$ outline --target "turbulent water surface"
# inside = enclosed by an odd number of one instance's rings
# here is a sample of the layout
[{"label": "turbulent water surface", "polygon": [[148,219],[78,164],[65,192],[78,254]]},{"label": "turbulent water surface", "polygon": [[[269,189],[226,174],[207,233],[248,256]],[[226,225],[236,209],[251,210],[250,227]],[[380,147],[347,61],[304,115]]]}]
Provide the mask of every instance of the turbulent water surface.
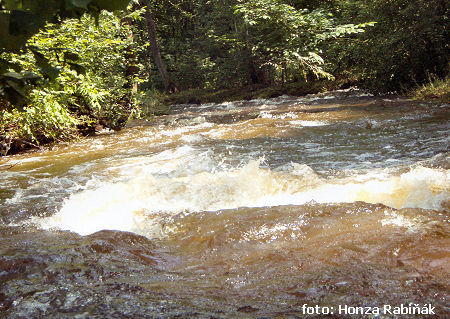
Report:
[{"label": "turbulent water surface", "polygon": [[342,310],[345,306],[369,309],[413,305],[434,307],[434,317],[450,317],[449,298],[450,241],[449,236],[449,105],[422,104],[394,97],[377,98],[347,91],[301,98],[289,97],[218,104],[175,106],[172,115],[157,118],[150,122],[134,122],[124,131],[99,136],[38,153],[3,158],[0,163],[0,317],[13,318],[155,318],[271,318],[322,317],[318,311],[306,313],[304,304],[333,312],[334,317],[398,318],[403,316],[389,313],[361,315]]}]

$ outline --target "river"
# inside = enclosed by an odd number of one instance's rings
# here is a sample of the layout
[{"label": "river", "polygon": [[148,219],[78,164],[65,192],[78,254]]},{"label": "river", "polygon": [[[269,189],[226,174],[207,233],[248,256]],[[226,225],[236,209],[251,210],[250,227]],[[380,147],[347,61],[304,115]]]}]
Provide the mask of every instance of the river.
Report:
[{"label": "river", "polygon": [[[375,97],[356,91],[337,91],[331,93],[301,97],[282,96],[277,98],[212,104],[174,106],[171,114],[148,121],[133,121],[125,130],[83,139],[69,145],[61,144],[43,151],[0,158],[0,318],[320,318],[327,310],[334,318],[402,318],[388,310],[403,305],[417,308],[433,307],[433,318],[448,318],[450,314],[449,163],[449,105],[416,102],[393,96]],[[357,314],[363,308],[373,314]]]}]

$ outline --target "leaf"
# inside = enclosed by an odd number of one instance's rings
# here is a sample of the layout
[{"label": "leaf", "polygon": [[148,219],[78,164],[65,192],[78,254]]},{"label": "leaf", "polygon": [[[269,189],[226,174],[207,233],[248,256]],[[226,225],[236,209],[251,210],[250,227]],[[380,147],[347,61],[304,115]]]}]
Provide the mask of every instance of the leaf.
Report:
[{"label": "leaf", "polygon": [[6,83],[6,84],[12,88],[21,96],[25,98],[26,98],[26,97],[23,91],[22,90],[22,89],[16,82],[7,80]]},{"label": "leaf", "polygon": [[85,68],[81,65],[76,63],[71,62],[67,62],[68,66],[69,64],[70,69],[71,69],[75,71],[79,74],[85,74],[86,72]]},{"label": "leaf", "polygon": [[22,108],[27,104],[28,100],[25,94],[22,90],[22,89],[18,84],[13,81],[9,81],[7,80],[3,86],[3,90],[9,102],[16,107]]},{"label": "leaf", "polygon": [[24,82],[29,81],[34,81],[40,79],[41,77],[37,74],[33,72],[25,72],[21,74],[14,72],[8,72],[0,75],[0,79],[3,78],[7,81],[12,81],[22,84],[20,85],[25,85],[26,83]]},{"label": "leaf", "polygon": [[80,59],[79,55],[73,52],[67,51],[65,51],[64,54],[64,60],[77,61]]},{"label": "leaf", "polygon": [[41,76],[33,72],[25,72],[22,74],[22,78],[26,81],[30,81],[33,82],[38,80],[42,78]]},{"label": "leaf", "polygon": [[14,72],[8,72],[3,74],[0,76],[4,78],[8,81],[14,81],[19,82],[23,80],[23,76],[18,73]]},{"label": "leaf", "polygon": [[40,71],[41,73],[44,77],[53,81],[58,77],[61,71],[59,68],[49,66],[51,67],[41,68]]},{"label": "leaf", "polygon": [[30,52],[31,50],[35,58],[37,66],[42,69],[50,68],[51,66],[49,59],[48,59],[40,52],[34,47],[30,47]]}]

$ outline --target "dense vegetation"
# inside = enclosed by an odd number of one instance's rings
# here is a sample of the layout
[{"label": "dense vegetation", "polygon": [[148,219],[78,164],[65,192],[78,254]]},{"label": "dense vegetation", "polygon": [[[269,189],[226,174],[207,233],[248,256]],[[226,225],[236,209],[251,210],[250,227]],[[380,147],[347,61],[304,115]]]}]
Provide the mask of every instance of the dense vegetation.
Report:
[{"label": "dense vegetation", "polygon": [[130,116],[138,117],[164,111],[164,101],[200,101],[202,92],[220,99],[231,96],[247,98],[252,96],[239,94],[244,86],[246,92],[263,87],[268,96],[279,92],[306,93],[325,87],[357,85],[377,93],[394,92],[420,86],[434,78],[443,94],[448,97],[449,48],[448,5],[446,0],[415,1],[409,0],[339,0],[317,1],[293,0],[214,0],[149,0],[63,0],[0,0],[0,151],[4,154],[44,142],[70,139],[103,127],[120,128]]}]

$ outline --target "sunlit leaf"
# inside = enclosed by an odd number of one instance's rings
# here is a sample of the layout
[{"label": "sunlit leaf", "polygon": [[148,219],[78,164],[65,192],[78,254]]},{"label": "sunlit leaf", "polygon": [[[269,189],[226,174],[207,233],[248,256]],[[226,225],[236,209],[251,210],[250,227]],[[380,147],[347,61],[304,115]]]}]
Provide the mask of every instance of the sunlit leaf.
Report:
[{"label": "sunlit leaf", "polygon": [[42,78],[41,76],[33,72],[25,72],[22,74],[22,78],[26,81],[30,81],[33,82]]},{"label": "sunlit leaf", "polygon": [[1,76],[9,81],[15,81],[17,82],[22,81],[23,77],[19,73],[13,72],[6,72],[8,73],[1,74]]}]

